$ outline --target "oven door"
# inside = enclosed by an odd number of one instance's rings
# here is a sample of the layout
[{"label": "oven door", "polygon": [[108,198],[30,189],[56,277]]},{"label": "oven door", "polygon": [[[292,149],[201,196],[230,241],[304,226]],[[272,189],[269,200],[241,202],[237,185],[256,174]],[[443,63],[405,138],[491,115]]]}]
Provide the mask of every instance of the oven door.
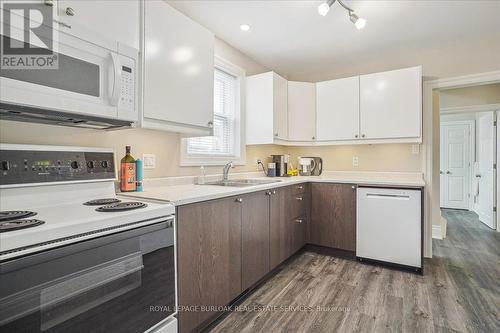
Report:
[{"label": "oven door", "polygon": [[173,218],[159,223],[71,245],[6,262],[0,264],[0,332],[6,332],[143,332],[172,316],[176,311],[175,275],[174,222]]},{"label": "oven door", "polygon": [[[54,56],[57,60],[57,67],[53,69],[46,68],[10,69],[4,66],[0,69],[1,101],[5,103],[14,104],[59,111],[110,118],[118,118],[128,120],[137,120],[135,103],[135,84],[131,90],[130,80],[135,83],[135,75],[136,59],[118,53],[118,43],[95,36],[90,39],[91,33],[79,37],[60,30],[47,29],[39,33],[46,38],[53,40],[54,50]],[[9,35],[2,36],[4,43],[19,44],[24,33],[22,21],[12,20],[11,29]],[[125,102],[123,106],[126,110],[123,115],[119,113],[120,106]],[[121,97],[124,93],[128,93],[127,100],[122,101]],[[29,42],[38,47],[44,47],[34,42]],[[131,72],[134,76],[130,79]]]}]

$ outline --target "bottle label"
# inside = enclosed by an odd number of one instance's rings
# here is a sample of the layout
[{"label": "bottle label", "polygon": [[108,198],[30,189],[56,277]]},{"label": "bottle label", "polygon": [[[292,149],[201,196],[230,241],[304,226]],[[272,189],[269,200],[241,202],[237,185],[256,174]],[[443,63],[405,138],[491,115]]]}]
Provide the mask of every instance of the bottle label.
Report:
[{"label": "bottle label", "polygon": [[128,191],[135,191],[136,189],[136,164],[134,163],[121,163],[121,191],[125,192]]}]

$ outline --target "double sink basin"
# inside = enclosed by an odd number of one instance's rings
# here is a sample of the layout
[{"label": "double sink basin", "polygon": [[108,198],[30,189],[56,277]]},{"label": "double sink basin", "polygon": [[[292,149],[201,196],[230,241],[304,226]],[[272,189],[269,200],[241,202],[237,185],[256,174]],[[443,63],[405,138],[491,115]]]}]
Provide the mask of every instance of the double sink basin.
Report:
[{"label": "double sink basin", "polygon": [[254,179],[233,179],[229,180],[222,180],[211,182],[207,182],[202,185],[214,185],[218,186],[237,187],[246,187],[259,185],[275,183],[280,182],[280,180],[274,180]]}]

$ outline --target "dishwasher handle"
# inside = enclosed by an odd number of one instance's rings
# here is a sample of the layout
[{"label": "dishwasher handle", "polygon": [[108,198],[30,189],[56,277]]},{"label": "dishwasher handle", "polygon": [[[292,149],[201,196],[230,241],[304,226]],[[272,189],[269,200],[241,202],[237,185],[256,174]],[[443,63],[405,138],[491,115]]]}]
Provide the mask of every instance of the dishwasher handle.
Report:
[{"label": "dishwasher handle", "polygon": [[409,200],[410,198],[410,196],[409,195],[399,194],[390,194],[372,193],[366,193],[366,196],[369,198],[375,198],[388,199],[405,200]]}]

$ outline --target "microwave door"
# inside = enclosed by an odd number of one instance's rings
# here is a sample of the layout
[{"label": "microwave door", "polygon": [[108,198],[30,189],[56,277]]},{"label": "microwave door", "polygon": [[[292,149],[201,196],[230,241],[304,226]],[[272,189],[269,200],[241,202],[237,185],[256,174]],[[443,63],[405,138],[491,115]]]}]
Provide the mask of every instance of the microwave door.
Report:
[{"label": "microwave door", "polygon": [[54,55],[58,62],[58,69],[1,70],[2,102],[34,106],[48,109],[101,117],[114,118],[118,117],[116,103],[110,95],[114,93],[110,85],[119,89],[115,82],[119,85],[120,79],[116,73],[118,64],[112,60],[115,51],[99,46],[63,32],[58,32],[57,51]]}]

